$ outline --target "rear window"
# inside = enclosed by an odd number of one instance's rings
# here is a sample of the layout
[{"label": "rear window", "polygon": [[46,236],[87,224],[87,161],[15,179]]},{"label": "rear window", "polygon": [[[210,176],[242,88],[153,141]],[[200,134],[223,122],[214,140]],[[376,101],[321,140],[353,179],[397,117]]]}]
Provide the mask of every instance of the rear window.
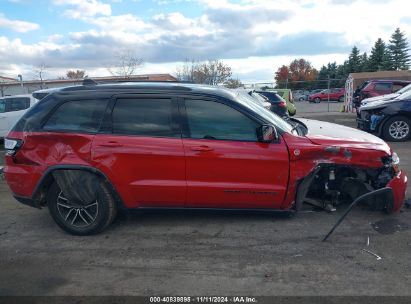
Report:
[{"label": "rear window", "polygon": [[277,93],[270,92],[258,91],[259,94],[263,95],[268,98],[271,103],[278,103],[284,101]]},{"label": "rear window", "polygon": [[375,86],[375,90],[378,91],[390,91],[391,89],[392,84],[390,83],[376,83]]},{"label": "rear window", "polygon": [[108,100],[79,100],[75,101],[64,102],[51,116],[43,127],[44,130],[63,131],[72,131],[93,133],[98,131],[107,105]]}]

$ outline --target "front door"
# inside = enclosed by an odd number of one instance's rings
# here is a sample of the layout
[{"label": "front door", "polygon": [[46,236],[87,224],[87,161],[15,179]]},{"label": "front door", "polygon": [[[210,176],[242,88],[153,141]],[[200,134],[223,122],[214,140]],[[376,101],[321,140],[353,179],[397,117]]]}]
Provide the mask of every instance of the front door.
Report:
[{"label": "front door", "polygon": [[228,105],[213,100],[191,99],[186,99],[183,106],[183,110],[186,114],[186,127],[187,131],[183,140],[186,157],[187,195],[187,207],[233,208],[280,208],[284,198],[287,187],[289,168],[289,159],[286,144],[281,140],[275,143],[258,143],[256,129],[261,124],[244,113]]},{"label": "front door", "polygon": [[97,168],[106,173],[113,182],[122,199],[128,208],[143,207],[184,207],[186,193],[185,164],[184,153],[178,116],[177,102],[169,98],[139,97],[124,97],[116,100],[111,116],[110,122],[111,126],[109,134],[97,134],[93,140],[92,158]]}]

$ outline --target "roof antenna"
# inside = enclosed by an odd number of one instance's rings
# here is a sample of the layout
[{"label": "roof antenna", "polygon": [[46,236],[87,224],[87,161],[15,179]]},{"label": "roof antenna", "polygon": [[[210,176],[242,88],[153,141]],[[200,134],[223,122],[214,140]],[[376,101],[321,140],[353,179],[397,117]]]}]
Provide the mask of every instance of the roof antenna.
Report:
[{"label": "roof antenna", "polygon": [[84,78],[83,83],[82,81],[82,85],[97,85],[98,83],[92,79],[90,78]]}]

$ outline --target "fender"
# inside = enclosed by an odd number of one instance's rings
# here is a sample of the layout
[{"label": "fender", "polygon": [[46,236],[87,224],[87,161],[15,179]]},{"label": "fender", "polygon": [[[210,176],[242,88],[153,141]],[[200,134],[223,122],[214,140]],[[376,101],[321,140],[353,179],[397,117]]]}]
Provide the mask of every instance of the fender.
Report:
[{"label": "fender", "polygon": [[69,164],[71,165],[57,165],[48,167],[39,181],[36,186],[32,196],[32,200],[40,202],[40,205],[45,202],[45,186],[48,186],[50,181],[55,179],[53,176],[53,172],[57,170],[80,170],[90,172],[100,177],[111,193],[119,208],[126,209],[122,199],[110,180],[105,174],[96,168],[84,165],[75,165]]}]

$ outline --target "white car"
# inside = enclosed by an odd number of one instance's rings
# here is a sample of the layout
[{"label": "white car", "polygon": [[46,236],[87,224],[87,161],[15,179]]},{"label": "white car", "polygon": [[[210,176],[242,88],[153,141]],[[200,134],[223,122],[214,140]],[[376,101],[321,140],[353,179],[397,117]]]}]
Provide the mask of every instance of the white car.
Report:
[{"label": "white car", "polygon": [[394,93],[383,95],[367,98],[362,100],[361,102],[361,106],[364,106],[369,103],[377,101],[385,101],[392,100],[407,92],[411,90],[411,84],[410,84],[406,86]]},{"label": "white car", "polygon": [[10,130],[19,119],[29,108],[35,104],[38,100],[30,94],[24,95],[18,95],[12,96],[0,97],[0,138],[4,138]]}]

